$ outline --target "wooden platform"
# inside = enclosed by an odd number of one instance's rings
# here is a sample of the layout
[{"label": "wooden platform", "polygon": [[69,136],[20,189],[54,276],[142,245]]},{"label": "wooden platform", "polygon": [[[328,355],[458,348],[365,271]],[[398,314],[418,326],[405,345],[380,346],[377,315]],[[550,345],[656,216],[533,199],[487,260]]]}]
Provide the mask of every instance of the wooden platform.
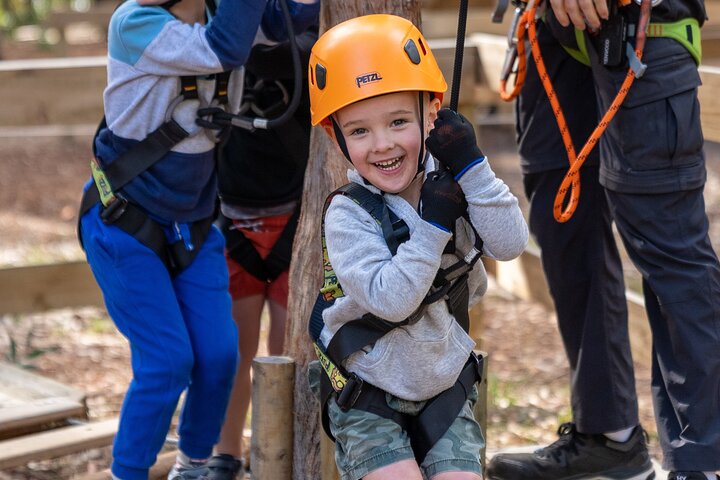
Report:
[{"label": "wooden platform", "polygon": [[0,470],[20,466],[30,461],[51,458],[111,444],[117,429],[117,419],[87,424],[86,396],[84,392],[38,375],[11,364],[0,363]]},{"label": "wooden platform", "polygon": [[0,363],[0,440],[31,432],[36,432],[70,419],[86,419],[87,417],[84,392],[35,374],[16,366],[5,363]]}]

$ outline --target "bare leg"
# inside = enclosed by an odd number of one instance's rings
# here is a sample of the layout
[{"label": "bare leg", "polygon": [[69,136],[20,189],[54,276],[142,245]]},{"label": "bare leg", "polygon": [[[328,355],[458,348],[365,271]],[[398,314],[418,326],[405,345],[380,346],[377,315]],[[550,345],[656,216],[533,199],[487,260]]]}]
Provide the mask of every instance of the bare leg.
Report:
[{"label": "bare leg", "polygon": [[482,477],[474,473],[470,472],[442,472],[432,477],[432,480],[482,480]]},{"label": "bare leg", "polygon": [[403,460],[378,469],[365,476],[363,480],[395,480],[399,479],[408,480],[422,480],[422,475],[416,462],[413,460],[407,459],[409,460]]},{"label": "bare leg", "polygon": [[287,310],[285,306],[279,304],[273,300],[268,300],[269,313],[270,319],[270,328],[268,340],[268,351],[270,355],[283,355],[285,331],[287,316]]},{"label": "bare leg", "polygon": [[242,457],[242,435],[249,406],[251,394],[250,368],[258,349],[261,319],[261,315],[265,300],[264,295],[255,295],[239,299],[233,302],[233,317],[238,327],[239,337],[240,360],[236,374],[234,384],[219,441],[215,448],[216,453],[230,454],[237,458]]}]

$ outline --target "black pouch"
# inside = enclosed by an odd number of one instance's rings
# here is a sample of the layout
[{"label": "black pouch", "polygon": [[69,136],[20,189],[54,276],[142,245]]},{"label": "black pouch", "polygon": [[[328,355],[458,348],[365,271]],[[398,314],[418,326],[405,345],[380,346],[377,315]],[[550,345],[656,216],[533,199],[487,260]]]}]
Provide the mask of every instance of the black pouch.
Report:
[{"label": "black pouch", "polygon": [[603,20],[599,31],[590,34],[590,38],[597,53],[601,64],[609,68],[618,67],[622,67],[626,65],[626,46],[628,30],[627,22],[624,16],[618,9],[616,0],[609,0],[609,7],[610,12],[608,20]]}]

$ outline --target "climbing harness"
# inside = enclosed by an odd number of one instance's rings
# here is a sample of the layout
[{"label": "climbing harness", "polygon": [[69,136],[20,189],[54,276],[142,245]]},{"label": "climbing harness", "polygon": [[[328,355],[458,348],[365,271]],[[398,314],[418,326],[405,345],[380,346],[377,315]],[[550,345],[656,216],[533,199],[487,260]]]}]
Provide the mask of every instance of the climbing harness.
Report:
[{"label": "climbing harness", "polygon": [[[407,431],[417,459],[420,463],[434,443],[442,436],[458,414],[474,385],[482,376],[482,360],[472,354],[454,386],[429,400],[418,416],[404,415],[390,408],[385,399],[385,391],[364,381],[354,373],[349,373],[340,365],[353,353],[370,346],[393,329],[414,323],[420,319],[428,305],[445,299],[450,312],[465,331],[469,331],[469,301],[468,274],[482,254],[482,240],[475,234],[476,245],[456,263],[438,272],[430,291],[416,311],[401,322],[391,322],[368,313],[361,318],[345,323],[333,336],[326,348],[319,339],[324,325],[322,313],[344,295],[329,259],[325,238],[324,220],[321,227],[324,281],[310,317],[309,330],[316,353],[325,373],[321,378],[322,423],[326,434],[332,439],[327,412],[327,402],[334,400],[343,411],[353,408],[372,412],[394,421]],[[369,213],[380,226],[391,254],[395,255],[400,244],[409,239],[408,226],[388,208],[382,196],[371,192],[360,184],[350,183],[331,193],[325,202],[323,216],[334,196],[343,195],[351,199]]]},{"label": "climbing harness", "polygon": [[[237,121],[216,122],[216,118],[227,118],[232,115],[227,112],[230,71],[222,72],[208,77],[215,80],[215,90],[211,101],[207,105],[199,94],[196,76],[180,76],[180,93],[170,104],[166,112],[164,123],[107,166],[101,165],[95,154],[91,162],[93,184],[84,192],[80,206],[79,219],[98,203],[102,204],[100,214],[104,223],[115,225],[134,237],[157,254],[173,277],[191,264],[210,231],[213,221],[211,217],[192,223],[188,229],[175,225],[176,236],[180,241],[169,242],[165,233],[165,227],[152,218],[141,208],[124,197],[121,190],[125,185],[151,167],[181,141],[198,133],[201,128],[214,143],[223,143],[229,134],[231,125],[235,125],[252,130],[256,127],[267,128],[279,125],[293,115],[300,100],[301,78],[299,53],[295,40],[289,11],[285,1],[280,1],[290,38],[293,62],[296,69],[294,94],[287,111],[275,119],[256,118],[248,123],[244,117]],[[178,106],[187,101],[197,101],[201,103],[197,111],[197,128],[189,131],[180,126],[172,117]],[[216,0],[207,0],[206,4],[211,14],[216,12]],[[181,0],[170,0],[160,5],[167,10]],[[104,116],[94,137],[107,126]],[[78,235],[82,247],[82,238],[78,227]]]},{"label": "climbing harness", "polygon": [[[94,154],[91,164],[93,184],[85,190],[80,204],[79,219],[94,206],[101,203],[100,215],[104,223],[115,225],[134,237],[141,243],[155,252],[172,275],[177,275],[192,262],[207,236],[212,224],[212,217],[191,224],[189,231],[184,232],[176,225],[177,236],[184,241],[169,243],[163,226],[152,218],[142,209],[124,197],[120,190],[130,181],[148,169],[167,154],[177,143],[192,135],[174,120],[173,115],[175,109],[185,101],[198,100],[197,79],[193,76],[180,77],[181,92],[170,105],[163,124],[111,163],[103,166]],[[227,103],[227,84],[230,72],[224,72],[216,75],[216,87],[213,101],[220,105]],[[99,124],[94,139],[107,125],[104,117]],[[80,242],[82,246],[82,238],[79,231]]]},{"label": "climbing harness", "polygon": [[234,227],[232,220],[219,213],[218,224],[225,237],[227,254],[239,264],[249,273],[258,279],[268,283],[274,280],[283,272],[288,269],[291,259],[293,239],[296,231],[300,208],[298,204],[269,253],[264,259],[260,255],[250,240],[238,229]]},{"label": "climbing harness", "polygon": [[[280,4],[286,26],[288,38],[290,43],[294,74],[293,93],[286,110],[279,116],[274,118],[266,118],[262,116],[252,117],[245,115],[247,110],[234,114],[228,112],[216,105],[211,105],[207,107],[198,109],[198,123],[207,128],[221,131],[232,125],[251,131],[258,129],[270,129],[283,125],[294,116],[300,102],[302,87],[302,68],[299,50],[296,40],[291,16],[286,1],[282,0]],[[269,115],[274,112],[267,110],[261,113]]]},{"label": "climbing harness", "polygon": [[[551,104],[568,156],[570,167],[559,188],[554,201],[553,214],[556,221],[562,223],[570,220],[577,207],[581,190],[579,170],[615,115],[625,99],[635,79],[643,75],[647,67],[641,60],[647,36],[673,38],[685,46],[698,64],[701,59],[700,32],[699,23],[694,19],[685,19],[672,23],[650,23],[651,1],[654,6],[662,0],[635,0],[640,6],[640,15],[637,25],[627,25],[627,37],[635,37],[635,49],[623,39],[624,47],[619,53],[626,56],[629,64],[628,72],[615,98],[580,152],[576,154],[564,115],[542,57],[536,32],[537,10],[543,0],[514,0],[515,12],[508,36],[508,47],[500,78],[500,97],[506,101],[511,101],[519,95],[526,76],[525,36],[526,32],[541,81]],[[576,33],[578,49],[565,49],[577,60],[589,65],[584,34],[579,29]],[[502,14],[507,6],[507,0],[501,0],[493,16],[493,21],[502,21]],[[605,63],[610,64],[617,56],[603,50]],[[515,81],[512,91],[507,91],[507,82],[514,70]],[[625,6],[631,0],[621,0]]]},{"label": "climbing harness", "polygon": [[[93,141],[93,158],[90,163],[93,182],[84,192],[80,205],[78,219],[78,237],[82,246],[83,241],[79,226],[79,219],[100,202],[100,217],[105,224],[117,226],[153,251],[162,261],[171,275],[175,276],[191,264],[208,235],[214,220],[210,217],[193,223],[187,228],[174,223],[175,235],[178,241],[170,242],[165,232],[166,228],[147,214],[143,209],[126,198],[120,191],[124,186],[151,167],[184,139],[197,134],[200,128],[189,131],[180,126],[173,117],[178,106],[187,101],[198,101],[203,105],[203,98],[198,94],[197,76],[181,76],[180,81],[180,93],[169,105],[165,115],[165,122],[145,138],[134,145],[108,165],[101,165],[96,154],[95,142]],[[214,74],[215,88],[211,104],[223,110],[228,103],[227,90],[231,71]],[[229,132],[229,128],[214,133],[206,131],[212,140],[218,142]],[[92,139],[96,139],[101,130],[108,127],[104,116]],[[207,0],[206,4],[212,15],[216,9],[215,0]],[[175,2],[164,3],[162,8],[170,8]]]}]

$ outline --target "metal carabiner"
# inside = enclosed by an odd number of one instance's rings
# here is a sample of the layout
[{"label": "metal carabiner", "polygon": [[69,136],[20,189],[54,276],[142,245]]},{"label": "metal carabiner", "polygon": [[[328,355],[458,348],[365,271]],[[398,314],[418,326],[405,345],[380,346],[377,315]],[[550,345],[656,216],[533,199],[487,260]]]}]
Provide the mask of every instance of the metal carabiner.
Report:
[{"label": "metal carabiner", "polygon": [[508,45],[501,71],[500,77],[502,81],[506,81],[510,76],[513,73],[518,53],[517,42],[518,42],[516,34],[518,25],[521,17],[525,9],[524,4],[516,6],[507,36],[507,41]]}]

